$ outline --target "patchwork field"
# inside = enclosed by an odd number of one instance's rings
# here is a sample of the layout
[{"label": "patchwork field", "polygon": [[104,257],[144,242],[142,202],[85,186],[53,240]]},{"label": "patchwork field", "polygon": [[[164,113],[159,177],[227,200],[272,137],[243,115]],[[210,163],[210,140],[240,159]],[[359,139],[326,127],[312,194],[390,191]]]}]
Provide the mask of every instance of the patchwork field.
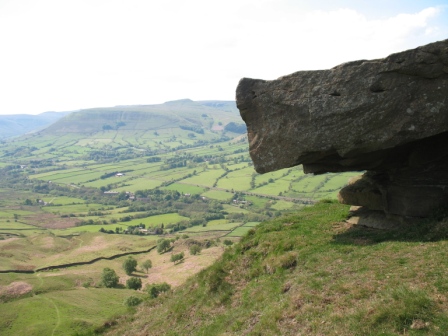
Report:
[{"label": "patchwork field", "polygon": [[[129,310],[122,302],[132,294],[149,300],[146,290],[111,289],[101,286],[102,269],[113,268],[119,276],[119,287],[125,287],[129,277],[121,267],[128,253],[143,253],[133,255],[139,265],[133,275],[142,280],[142,285],[165,282],[173,286],[179,286],[190,276],[213,263],[227,247],[222,241],[236,242],[260,222],[298,210],[322,198],[335,198],[338,189],[356,174],[328,174],[316,176],[304,175],[300,166],[262,175],[255,173],[248,153],[247,136],[242,127],[242,121],[233,102],[199,103],[187,100],[159,105],[93,109],[71,114],[45,130],[3,142],[0,150],[0,295],[0,335],[70,335],[93,331],[115,315]],[[155,251],[160,239],[169,239],[170,249],[161,255]],[[171,260],[172,254],[184,252],[184,259],[175,265]],[[41,268],[51,268],[50,271],[30,273],[1,273],[8,270],[33,272]],[[148,258],[153,264],[146,274],[140,265]],[[202,248],[199,254],[191,253],[190,246],[198,243]],[[57,265],[83,263],[76,266],[53,268]]]}]

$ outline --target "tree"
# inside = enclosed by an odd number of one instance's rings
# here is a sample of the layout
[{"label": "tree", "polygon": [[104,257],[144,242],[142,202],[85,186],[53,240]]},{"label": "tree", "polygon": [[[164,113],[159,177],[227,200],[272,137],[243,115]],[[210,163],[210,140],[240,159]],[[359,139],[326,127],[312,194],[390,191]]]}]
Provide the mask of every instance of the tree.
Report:
[{"label": "tree", "polygon": [[166,239],[160,239],[158,242],[157,246],[157,250],[159,254],[161,254],[167,251],[170,247],[170,241]]},{"label": "tree", "polygon": [[146,291],[147,291],[151,298],[155,298],[161,293],[169,291],[171,288],[171,287],[168,283],[164,282],[165,283],[147,285],[146,287]]},{"label": "tree", "polygon": [[101,278],[101,282],[105,287],[109,288],[113,288],[117,286],[119,281],[119,277],[118,276],[114,270],[109,268],[104,268],[102,274]]},{"label": "tree", "polygon": [[124,304],[129,307],[133,307],[139,305],[142,301],[143,300],[139,298],[134,296],[131,296],[126,299],[125,300]]},{"label": "tree", "polygon": [[189,249],[190,250],[190,254],[192,255],[196,255],[200,253],[201,251],[201,246],[200,246],[197,244],[192,244]]},{"label": "tree", "polygon": [[133,257],[129,257],[123,262],[123,266],[122,264],[124,270],[127,275],[131,275],[135,270],[136,272],[137,262]]},{"label": "tree", "polygon": [[142,288],[142,282],[140,278],[134,277],[130,277],[126,282],[126,286],[128,289],[132,289],[137,290]]},{"label": "tree", "polygon": [[226,238],[223,242],[224,244],[228,246],[233,245],[233,242],[231,240],[227,239]]},{"label": "tree", "polygon": [[145,260],[142,264],[142,268],[146,270],[146,273],[148,273],[148,269],[152,268],[152,264],[151,260],[147,259],[149,260]]},{"label": "tree", "polygon": [[171,260],[175,265],[178,262],[182,261],[184,258],[184,253],[182,252],[180,253],[171,255],[170,261]]}]

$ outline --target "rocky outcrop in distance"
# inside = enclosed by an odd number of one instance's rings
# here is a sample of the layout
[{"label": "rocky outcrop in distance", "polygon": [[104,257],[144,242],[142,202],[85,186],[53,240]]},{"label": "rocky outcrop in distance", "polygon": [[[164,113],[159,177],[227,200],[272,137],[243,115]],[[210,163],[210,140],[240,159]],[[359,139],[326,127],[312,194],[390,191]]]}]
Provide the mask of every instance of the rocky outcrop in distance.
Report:
[{"label": "rocky outcrop in distance", "polygon": [[339,197],[341,202],[359,206],[385,214],[389,217],[427,217],[437,208],[447,205],[448,199],[448,39],[374,60],[361,60],[345,63],[328,70],[308,71],[299,71],[272,81],[244,78],[240,80],[236,92],[237,106],[248,130],[250,153],[257,172],[264,173],[302,164],[305,172],[317,174],[328,172],[357,171],[367,171],[362,177],[341,190]]}]

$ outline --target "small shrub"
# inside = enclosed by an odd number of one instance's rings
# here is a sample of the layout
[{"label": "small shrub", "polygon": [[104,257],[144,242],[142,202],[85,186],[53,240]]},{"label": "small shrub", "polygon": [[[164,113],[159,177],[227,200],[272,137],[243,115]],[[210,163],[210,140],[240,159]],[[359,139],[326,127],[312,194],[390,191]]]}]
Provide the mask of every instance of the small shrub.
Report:
[{"label": "small shrub", "polygon": [[119,277],[118,276],[114,270],[109,268],[104,268],[102,273],[101,280],[102,285],[108,288],[113,288],[117,286],[119,281]]},{"label": "small shrub", "polygon": [[229,246],[233,245],[233,241],[229,240],[230,239],[225,239],[223,242],[224,245]]},{"label": "small shrub", "polygon": [[151,298],[155,298],[159,296],[161,293],[169,291],[171,288],[171,286],[165,282],[164,283],[147,285],[146,288],[146,290]]},{"label": "small shrub", "polygon": [[128,257],[123,263],[123,268],[125,272],[127,275],[131,275],[135,270],[136,272],[137,262],[133,257]]},{"label": "small shrub", "polygon": [[199,245],[195,244],[191,245],[189,250],[191,255],[196,255],[200,253],[201,251],[201,247]]},{"label": "small shrub", "polygon": [[126,286],[128,289],[132,289],[137,290],[142,288],[142,282],[140,278],[134,277],[130,277],[126,282]]},{"label": "small shrub", "polygon": [[142,264],[142,268],[146,270],[146,273],[148,273],[148,269],[152,268],[152,261],[148,259],[149,260],[145,260]]},{"label": "small shrub", "polygon": [[160,255],[161,254],[165,252],[170,248],[171,244],[169,240],[165,239],[160,239],[157,244],[157,251]]},{"label": "small shrub", "polygon": [[142,299],[139,298],[134,296],[129,296],[131,297],[126,298],[124,302],[125,305],[129,307],[134,307],[138,305],[142,302]]},{"label": "small shrub", "polygon": [[178,262],[182,261],[184,258],[184,253],[183,252],[176,254],[172,254],[170,259],[175,265]]},{"label": "small shrub", "polygon": [[83,282],[82,286],[85,288],[89,288],[91,285],[91,281],[89,280],[84,282]]}]

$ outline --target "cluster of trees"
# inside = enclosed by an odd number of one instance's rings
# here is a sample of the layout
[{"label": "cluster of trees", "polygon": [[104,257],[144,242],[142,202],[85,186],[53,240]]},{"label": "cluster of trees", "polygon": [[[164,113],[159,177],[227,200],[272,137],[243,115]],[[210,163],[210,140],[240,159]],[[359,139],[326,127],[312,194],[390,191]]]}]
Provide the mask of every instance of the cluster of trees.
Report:
[{"label": "cluster of trees", "polygon": [[156,156],[152,157],[151,157],[147,159],[147,163],[149,163],[160,162],[161,160],[161,158]]},{"label": "cluster of trees", "polygon": [[109,125],[110,124],[105,124],[102,126],[102,130],[117,130],[121,127],[126,126],[126,123],[121,121],[119,122],[115,122],[117,123],[113,126]]},{"label": "cluster of trees", "polygon": [[[129,277],[126,281],[125,287],[129,289],[138,290],[142,290],[142,281],[140,277],[131,276],[137,269],[138,264],[136,259],[129,255],[123,262],[122,267],[124,271]],[[119,277],[113,269],[107,267],[103,269],[101,276],[101,285],[107,288],[124,288],[124,286],[119,284]],[[158,297],[162,293],[169,291],[172,287],[165,282],[159,283],[148,284],[145,289],[150,299]],[[173,241],[175,240],[161,239],[158,242],[157,249],[160,253],[164,253],[171,249]],[[125,300],[124,304],[130,307],[136,306],[142,302],[142,298],[134,296],[130,296]],[[170,260],[175,264],[181,263],[185,256],[184,251],[176,254],[172,254]],[[193,240],[190,249],[190,254],[195,255],[201,253],[201,247],[199,243]],[[152,268],[152,261],[148,259],[141,264],[141,268],[148,273],[148,270]]]},{"label": "cluster of trees", "polygon": [[180,125],[179,127],[184,130],[187,130],[192,131],[199,134],[204,134],[204,130],[201,126],[193,125]]},{"label": "cluster of trees", "polygon": [[157,252],[160,254],[167,252],[171,247],[171,243],[175,242],[174,241],[174,239],[172,240],[161,238],[163,239],[159,239],[157,243]]},{"label": "cluster of trees", "polygon": [[[101,283],[104,287],[111,288],[117,288],[119,285],[119,277],[113,269],[109,268],[104,268],[101,277]],[[124,261],[122,265],[123,269],[128,276],[131,276],[137,269],[137,260],[132,257],[127,257]],[[138,290],[142,288],[142,280],[138,277],[130,277],[126,282],[126,288],[131,289]],[[148,269],[152,268],[152,264],[151,260],[147,260],[142,263],[142,268],[148,272]]]},{"label": "cluster of trees", "polygon": [[247,129],[246,124],[242,123],[229,122],[224,128],[225,131],[233,132],[234,133],[243,134],[247,132]]}]

